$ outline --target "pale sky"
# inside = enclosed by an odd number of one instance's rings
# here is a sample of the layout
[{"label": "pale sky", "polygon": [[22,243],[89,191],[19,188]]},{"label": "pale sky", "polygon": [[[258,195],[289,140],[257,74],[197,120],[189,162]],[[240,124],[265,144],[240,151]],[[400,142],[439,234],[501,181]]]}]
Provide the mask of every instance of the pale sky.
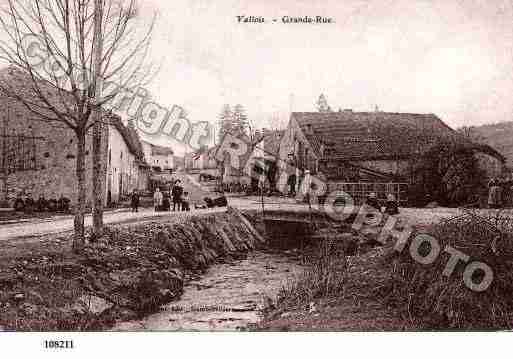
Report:
[{"label": "pale sky", "polygon": [[[248,1],[208,1],[192,0],[180,1],[144,0],[146,10],[159,8],[160,16],[155,35],[156,50],[152,57],[162,60],[162,70],[150,87],[153,94],[163,105],[179,104],[188,110],[190,121],[215,121],[223,103],[241,103],[246,107],[251,120],[258,124],[269,126],[269,118],[278,111],[282,124],[287,122],[292,94],[294,111],[313,111],[315,102],[320,93],[324,93],[332,109],[351,108],[356,111],[372,111],[377,104],[382,111],[402,112],[435,113],[453,127],[513,120],[513,2],[500,0],[432,1],[400,0],[360,1],[347,0],[309,1],[258,0]],[[281,16],[331,16],[336,24],[281,24]],[[269,22],[244,24],[237,23],[236,15],[264,16]]]},{"label": "pale sky", "polygon": [[[513,2],[509,0],[443,0],[439,1],[401,0],[362,1],[354,0],[260,0],[244,1],[222,0],[141,0],[143,20],[149,18],[152,11],[158,10],[160,15],[154,34],[153,61],[161,63],[161,71],[148,88],[156,102],[171,109],[174,104],[186,108],[191,121],[215,121],[224,103],[245,105],[250,120],[259,127],[278,127],[287,123],[291,107],[295,111],[314,111],[316,99],[323,92],[333,110],[350,108],[356,111],[372,111],[377,104],[382,111],[399,112],[434,113],[453,127],[513,120]],[[282,24],[281,16],[332,16],[335,24]],[[237,15],[264,16],[267,23],[237,23]],[[280,123],[273,123],[270,119],[277,116]]]}]

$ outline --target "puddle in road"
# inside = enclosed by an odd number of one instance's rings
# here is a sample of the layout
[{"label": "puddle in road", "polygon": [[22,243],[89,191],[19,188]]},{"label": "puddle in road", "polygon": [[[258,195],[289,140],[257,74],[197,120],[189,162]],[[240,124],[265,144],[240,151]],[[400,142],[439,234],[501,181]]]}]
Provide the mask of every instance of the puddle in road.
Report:
[{"label": "puddle in road", "polygon": [[248,253],[247,259],[228,264],[221,264],[213,265],[200,279],[189,282],[184,288],[184,292],[179,300],[168,304],[160,312],[150,315],[142,320],[120,323],[112,329],[117,330],[236,330],[258,322],[260,318],[259,311],[266,297],[274,297],[285,281],[300,272],[302,268],[297,260],[282,254],[263,252],[257,252]]}]

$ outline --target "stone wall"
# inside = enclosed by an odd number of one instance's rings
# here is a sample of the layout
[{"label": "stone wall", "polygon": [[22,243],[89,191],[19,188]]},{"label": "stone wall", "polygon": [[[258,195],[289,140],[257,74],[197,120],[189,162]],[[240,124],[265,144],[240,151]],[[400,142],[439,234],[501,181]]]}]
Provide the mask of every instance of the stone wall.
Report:
[{"label": "stone wall", "polygon": [[[76,162],[76,145],[77,141],[74,132],[63,124],[58,122],[50,122],[38,119],[20,104],[0,99],[4,106],[0,124],[1,131],[11,136],[24,136],[35,137],[34,144],[35,148],[34,156],[31,156],[32,164],[29,169],[22,170],[18,168],[7,176],[7,200],[11,202],[19,194],[31,193],[32,197],[36,198],[43,194],[46,198],[58,198],[61,194],[75,201],[76,197],[76,178],[75,174]],[[86,179],[90,179],[92,168],[92,146],[91,137],[89,134],[86,139]],[[20,158],[20,151],[16,150],[16,157]],[[3,149],[4,136],[0,145],[0,149]],[[90,185],[86,191],[91,192]]]},{"label": "stone wall", "polygon": [[[0,115],[0,134],[15,137],[26,136],[35,138],[33,144],[34,149],[31,149],[29,168],[22,169],[18,166],[6,176],[0,176],[1,187],[0,202],[6,199],[11,206],[18,194],[25,195],[30,193],[35,200],[42,194],[48,199],[53,198],[57,199],[62,195],[71,199],[72,203],[77,201],[76,159],[76,149],[77,141],[75,133],[63,123],[46,121],[38,118],[19,103],[0,97],[0,103],[3,107],[3,111]],[[135,188],[147,185],[147,180],[140,178],[146,174],[141,172],[133,154],[129,150],[127,145],[118,130],[113,126],[106,126],[103,145],[105,156],[110,153],[109,158],[104,158],[107,163],[107,170],[106,191],[110,182],[111,190],[115,195],[112,200],[117,201],[119,193],[127,193]],[[92,148],[91,131],[86,137],[86,186],[88,206],[91,202],[92,180]],[[0,136],[0,150],[3,154],[5,136]],[[20,151],[16,149],[16,157],[21,158]]]}]

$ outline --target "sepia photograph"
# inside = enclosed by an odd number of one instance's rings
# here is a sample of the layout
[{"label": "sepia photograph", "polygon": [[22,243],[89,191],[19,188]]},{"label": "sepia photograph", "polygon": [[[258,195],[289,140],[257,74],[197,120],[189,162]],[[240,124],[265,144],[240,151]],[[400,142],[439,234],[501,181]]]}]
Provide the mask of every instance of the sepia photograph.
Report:
[{"label": "sepia photograph", "polygon": [[[0,346],[18,343],[11,356],[24,346],[45,354],[107,348],[110,339],[129,353],[132,346],[166,346],[182,340],[212,356],[206,343],[237,343],[237,357],[271,347],[265,341],[298,349],[310,342],[325,351],[330,343],[344,343],[355,335],[377,343],[373,357],[386,347],[425,345],[428,334],[446,340],[459,332],[470,352],[479,335],[503,335],[513,329],[513,4],[511,0],[253,0],[0,0]],[[385,334],[400,335],[397,342],[383,342]],[[374,347],[362,338],[359,347]],[[456,348],[457,336],[446,345]]]}]

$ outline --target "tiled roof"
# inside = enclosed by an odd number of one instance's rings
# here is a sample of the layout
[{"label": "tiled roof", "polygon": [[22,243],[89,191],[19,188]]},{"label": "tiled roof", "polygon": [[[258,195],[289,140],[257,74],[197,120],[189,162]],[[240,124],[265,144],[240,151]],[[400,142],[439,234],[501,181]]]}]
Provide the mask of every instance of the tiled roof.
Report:
[{"label": "tiled roof", "polygon": [[155,145],[152,144],[151,147],[152,155],[159,155],[164,156],[173,155],[174,153],[172,149],[168,147],[161,146]]},{"label": "tiled roof", "polygon": [[140,140],[139,136],[136,129],[130,125],[126,126],[122,123],[121,119],[118,115],[110,114],[109,123],[115,127],[122,136],[127,146],[132,154],[134,154],[137,159],[144,162],[144,154]]},{"label": "tiled roof", "polygon": [[319,157],[333,157],[350,160],[373,159],[410,156],[418,150],[422,144],[431,143],[435,137],[455,136],[456,132],[448,126],[436,116],[432,114],[393,113],[383,112],[362,112],[343,111],[326,113],[312,112],[295,112],[290,115],[298,124]]}]

